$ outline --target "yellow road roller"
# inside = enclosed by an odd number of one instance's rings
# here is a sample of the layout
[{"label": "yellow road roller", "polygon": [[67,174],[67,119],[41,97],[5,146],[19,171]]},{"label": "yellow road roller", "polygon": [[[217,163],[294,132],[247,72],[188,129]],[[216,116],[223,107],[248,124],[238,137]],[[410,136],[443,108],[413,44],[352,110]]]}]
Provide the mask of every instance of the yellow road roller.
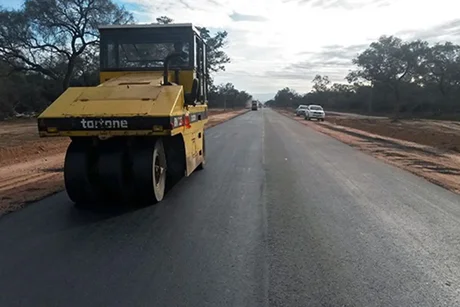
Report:
[{"label": "yellow road roller", "polygon": [[70,87],[37,118],[40,137],[70,137],[71,142],[67,149],[64,164],[64,180],[68,196],[75,204],[90,204],[104,202],[112,202],[134,204],[153,204],[161,201],[168,190],[184,176],[190,176],[195,170],[205,168],[205,135],[204,126],[208,119],[207,94],[207,60],[206,45],[196,28],[191,24],[151,24],[145,25],[108,25],[99,27],[100,37],[100,81],[97,87]]}]

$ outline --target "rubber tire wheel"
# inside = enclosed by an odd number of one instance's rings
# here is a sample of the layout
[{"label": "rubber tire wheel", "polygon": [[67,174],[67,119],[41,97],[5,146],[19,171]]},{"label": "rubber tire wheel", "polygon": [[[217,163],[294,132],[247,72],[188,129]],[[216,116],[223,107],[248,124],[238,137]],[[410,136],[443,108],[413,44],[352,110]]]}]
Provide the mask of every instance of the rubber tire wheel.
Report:
[{"label": "rubber tire wheel", "polygon": [[93,203],[98,201],[99,196],[99,192],[96,188],[92,180],[92,173],[91,171],[96,162],[96,157],[95,152],[91,150],[90,144],[72,141],[69,145],[67,149],[64,164],[64,180],[65,188],[69,198],[74,202],[77,207],[85,207]]},{"label": "rubber tire wheel", "polygon": [[[133,200],[139,202],[143,205],[148,205],[155,204],[163,200],[165,193],[167,166],[166,156],[162,140],[158,138],[155,142],[154,146],[150,147],[150,145],[144,145],[136,149],[133,160],[132,169],[133,170],[132,179],[135,191],[134,190]],[[155,169],[156,161],[162,169],[158,182],[156,182]]]},{"label": "rubber tire wheel", "polygon": [[[168,146],[165,146],[167,162],[166,184],[165,193],[167,193],[185,176],[186,168],[185,153],[185,149],[182,144],[176,144],[176,146],[173,146],[169,143]],[[181,148],[177,148],[178,145]]]},{"label": "rubber tire wheel", "polygon": [[205,168],[206,162],[206,147],[205,134],[203,131],[203,139],[202,137],[203,143],[202,153],[203,157],[203,162],[201,163],[197,166],[197,170],[203,170]]},{"label": "rubber tire wheel", "polygon": [[130,160],[128,155],[127,148],[120,144],[103,144],[106,145],[102,147],[98,163],[99,177],[99,182],[104,192],[104,202],[125,203],[129,202],[131,200],[132,190],[132,183],[130,171],[131,167],[129,163]]}]

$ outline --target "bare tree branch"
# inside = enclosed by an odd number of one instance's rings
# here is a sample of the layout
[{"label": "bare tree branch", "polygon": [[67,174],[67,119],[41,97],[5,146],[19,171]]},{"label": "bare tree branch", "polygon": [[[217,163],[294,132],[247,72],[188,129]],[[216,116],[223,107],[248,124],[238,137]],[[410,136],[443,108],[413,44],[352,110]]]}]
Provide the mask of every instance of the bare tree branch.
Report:
[{"label": "bare tree branch", "polygon": [[[134,20],[131,14],[111,0],[26,0],[22,10],[0,10],[0,40],[5,42],[0,51],[0,58],[13,65],[15,69],[19,69],[23,71],[35,71],[53,78],[63,77],[63,89],[67,88],[74,71],[76,61],[88,48],[97,44],[99,39],[98,22],[111,24],[124,23],[130,23]],[[59,65],[61,61],[66,61],[65,66]],[[64,72],[62,67],[66,67]]]}]

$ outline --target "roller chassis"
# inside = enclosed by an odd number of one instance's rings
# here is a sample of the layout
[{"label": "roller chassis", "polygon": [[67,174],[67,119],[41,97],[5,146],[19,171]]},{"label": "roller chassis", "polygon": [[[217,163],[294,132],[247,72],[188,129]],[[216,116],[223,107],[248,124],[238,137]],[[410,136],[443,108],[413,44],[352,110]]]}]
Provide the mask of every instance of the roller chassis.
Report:
[{"label": "roller chassis", "polygon": [[[206,45],[197,29],[190,24],[169,24],[165,25],[117,25],[100,27],[100,66],[100,84],[95,87],[70,87],[54,101],[38,118],[38,130],[40,137],[71,137],[71,142],[67,149],[64,164],[64,182],[68,196],[78,206],[85,206],[97,203],[120,203],[134,205],[147,205],[162,201],[168,191],[184,176],[189,176],[196,170],[202,170],[205,165],[205,126],[208,114],[207,101],[207,62]],[[129,53],[131,63],[144,63],[151,58],[142,58],[156,52],[162,52],[174,42],[174,51],[165,57],[163,67],[126,67],[122,62],[128,54],[121,56],[120,52],[125,52],[129,46],[132,51],[145,46],[151,48],[138,53]],[[169,70],[169,62],[182,57],[182,67]],[[109,56],[109,45],[114,43],[124,47],[110,49],[114,53]],[[182,48],[188,43],[187,52]]]}]

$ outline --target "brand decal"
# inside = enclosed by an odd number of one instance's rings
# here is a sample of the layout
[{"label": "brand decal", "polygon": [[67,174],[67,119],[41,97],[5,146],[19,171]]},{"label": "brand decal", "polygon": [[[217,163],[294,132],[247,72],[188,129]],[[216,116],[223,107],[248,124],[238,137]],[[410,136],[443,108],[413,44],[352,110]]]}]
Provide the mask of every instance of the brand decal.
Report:
[{"label": "brand decal", "polygon": [[126,120],[110,119],[81,119],[80,122],[83,129],[127,129],[128,127],[128,121]]}]

